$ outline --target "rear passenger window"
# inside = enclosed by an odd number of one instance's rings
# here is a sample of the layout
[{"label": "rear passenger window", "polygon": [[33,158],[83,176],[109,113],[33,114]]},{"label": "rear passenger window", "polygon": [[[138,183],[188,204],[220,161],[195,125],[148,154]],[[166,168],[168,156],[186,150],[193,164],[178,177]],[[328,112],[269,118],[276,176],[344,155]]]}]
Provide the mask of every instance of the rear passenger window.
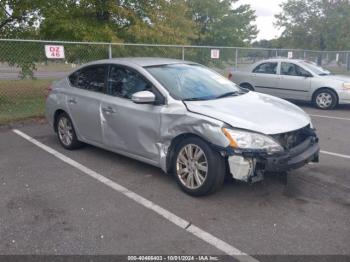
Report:
[{"label": "rear passenger window", "polygon": [[107,70],[107,67],[104,65],[95,65],[93,66],[89,66],[75,72],[69,76],[69,80],[72,86],[78,88],[96,92],[105,93],[106,93],[106,86],[105,82]]},{"label": "rear passenger window", "polygon": [[267,63],[263,63],[257,66],[253,71],[253,73],[270,74],[276,74],[277,72],[277,62],[269,62]]}]

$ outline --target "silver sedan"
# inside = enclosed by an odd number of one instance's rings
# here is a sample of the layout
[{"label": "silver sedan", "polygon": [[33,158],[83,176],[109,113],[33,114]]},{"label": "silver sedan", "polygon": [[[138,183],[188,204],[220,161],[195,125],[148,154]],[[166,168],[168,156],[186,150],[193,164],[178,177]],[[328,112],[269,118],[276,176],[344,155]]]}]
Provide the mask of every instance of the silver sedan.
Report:
[{"label": "silver sedan", "polygon": [[309,117],[304,111],[287,101],[243,89],[217,73],[199,64],[177,60],[150,58],[127,58],[97,61],[83,66],[61,80],[54,83],[46,103],[46,115],[63,147],[70,150],[78,148],[85,142],[159,167],[166,172],[173,174],[181,188],[187,193],[197,196],[208,194],[220,188],[227,174],[235,179],[252,183],[262,179],[265,172],[283,173],[302,166],[309,162],[317,162],[319,150],[318,141]]},{"label": "silver sedan", "polygon": [[244,88],[271,95],[286,99],[309,101],[313,102],[317,108],[324,109],[332,109],[339,104],[350,104],[350,77],[338,75],[334,75],[327,70],[309,61],[292,59],[271,59],[261,61],[243,71],[234,71],[230,73],[229,78],[235,83]]}]

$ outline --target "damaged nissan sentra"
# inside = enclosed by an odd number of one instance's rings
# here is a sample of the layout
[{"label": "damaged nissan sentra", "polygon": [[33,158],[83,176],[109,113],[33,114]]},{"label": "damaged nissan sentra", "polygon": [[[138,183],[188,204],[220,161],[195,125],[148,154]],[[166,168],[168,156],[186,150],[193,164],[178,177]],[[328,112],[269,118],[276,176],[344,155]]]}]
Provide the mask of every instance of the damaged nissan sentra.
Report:
[{"label": "damaged nissan sentra", "polygon": [[282,99],[242,89],[224,77],[208,68],[196,63],[179,60],[156,58],[124,58],[97,61],[84,65],[65,78],[53,84],[46,105],[46,117],[52,125],[62,146],[67,149],[77,149],[85,142],[159,167],[164,171],[173,174],[181,188],[189,194],[197,196],[209,194],[219,189],[228,174],[235,179],[251,183],[262,180],[265,172],[282,173],[301,167],[310,162],[318,162],[319,148],[317,136],[308,115],[298,107]]}]

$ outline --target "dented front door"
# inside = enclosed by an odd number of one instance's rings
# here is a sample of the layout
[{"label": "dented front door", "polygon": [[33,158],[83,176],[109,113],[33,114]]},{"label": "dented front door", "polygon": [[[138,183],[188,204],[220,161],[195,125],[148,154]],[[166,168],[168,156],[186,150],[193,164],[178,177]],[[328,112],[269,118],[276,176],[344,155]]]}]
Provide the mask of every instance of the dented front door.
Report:
[{"label": "dented front door", "polygon": [[107,147],[154,161],[159,161],[159,151],[157,147],[157,143],[159,139],[160,121],[160,114],[161,106],[150,104],[137,104],[131,101],[132,94],[139,91],[147,90],[151,88],[147,82],[136,73],[122,67],[116,66],[111,66],[108,83],[110,98],[101,101],[101,111],[103,144]]}]

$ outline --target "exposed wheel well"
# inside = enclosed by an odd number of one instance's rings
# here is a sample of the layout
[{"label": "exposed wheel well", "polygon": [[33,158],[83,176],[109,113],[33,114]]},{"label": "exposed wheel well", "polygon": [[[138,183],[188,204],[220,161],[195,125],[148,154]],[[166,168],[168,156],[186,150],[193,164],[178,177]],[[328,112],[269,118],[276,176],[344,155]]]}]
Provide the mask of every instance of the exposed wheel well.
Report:
[{"label": "exposed wheel well", "polygon": [[57,132],[57,124],[58,116],[63,113],[67,113],[63,110],[59,109],[60,110],[56,110],[54,116],[54,120],[53,125],[54,123],[53,127],[54,125],[54,131]]},{"label": "exposed wheel well", "polygon": [[337,100],[337,104],[339,101],[339,97],[337,93],[334,89],[327,87],[323,87],[316,89],[313,93],[311,98],[311,102],[313,102],[315,98],[315,96],[317,93],[318,92],[322,90],[328,90],[332,92],[336,95]]},{"label": "exposed wheel well", "polygon": [[254,89],[253,85],[251,85],[251,84],[247,82],[244,82],[239,85],[239,86],[244,88],[245,84],[247,86],[249,86],[252,88],[250,89],[254,91]]},{"label": "exposed wheel well", "polygon": [[183,133],[185,134],[181,134],[176,137],[172,139],[171,143],[168,149],[166,162],[167,170],[168,173],[171,172],[171,171],[173,167],[172,165],[173,165],[174,152],[177,144],[184,139],[190,137],[196,137],[206,142],[210,145],[210,143],[201,137],[195,134],[191,133]]}]

